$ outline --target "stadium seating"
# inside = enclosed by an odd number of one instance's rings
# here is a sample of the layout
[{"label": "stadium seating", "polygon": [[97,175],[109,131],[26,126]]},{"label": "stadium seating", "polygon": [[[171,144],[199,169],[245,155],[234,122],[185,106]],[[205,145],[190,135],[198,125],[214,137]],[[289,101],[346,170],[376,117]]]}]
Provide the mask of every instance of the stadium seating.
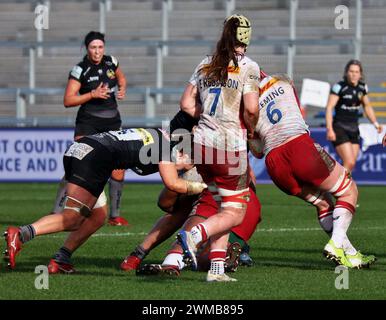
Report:
[{"label": "stadium seating", "polygon": [[[89,30],[97,30],[99,25],[99,1],[51,0],[49,30],[44,31],[44,40],[62,42],[77,41],[79,46],[44,48],[44,57],[37,59],[36,71],[36,87],[65,87],[70,68],[79,61],[84,53],[82,46],[82,39]],[[0,0],[0,41],[4,42],[0,47],[0,88],[28,87],[28,48],[12,47],[10,43],[32,41],[36,40],[36,31],[33,26],[35,4],[25,0]],[[278,44],[266,46],[258,46],[259,40],[268,39],[284,39],[289,37],[289,21],[288,0],[237,0],[236,10],[248,16],[253,24],[253,43],[248,50],[248,54],[256,60],[269,73],[286,72],[287,46]],[[355,1],[320,0],[310,1],[299,0],[299,9],[297,13],[297,38],[302,39],[343,39],[352,38],[355,34]],[[107,13],[106,30],[106,41],[144,40],[162,40],[162,0],[129,1],[119,0],[112,0],[112,10]],[[225,15],[224,1],[208,0],[173,0],[173,9],[170,14],[169,27],[169,40],[215,40],[219,35],[220,27]],[[333,45],[297,46],[294,69],[294,81],[299,90],[303,78],[313,78],[333,83],[341,78],[344,65],[353,55],[354,49],[351,45]],[[365,68],[366,80],[370,86],[375,87],[385,80],[386,69],[385,58],[386,11],[381,0],[363,0],[363,31],[362,60]],[[154,47],[112,46],[107,41],[107,53],[116,55],[131,87],[156,87],[156,56]],[[213,49],[213,45],[205,46],[173,46],[169,48],[169,55],[164,58],[164,87],[179,87],[184,86],[196,65],[205,54],[210,54]],[[43,115],[67,118],[74,117],[77,109],[66,110],[62,103],[62,96],[36,96],[36,105],[27,105],[27,116]],[[120,103],[120,110],[124,118],[144,116],[144,96],[140,94],[128,95],[126,100]],[[350,6],[349,30],[338,30],[334,28],[334,7],[342,3]],[[156,107],[156,116],[171,116],[178,108],[179,95],[164,95],[163,103]],[[11,95],[0,95],[0,117],[15,115],[15,97]],[[385,97],[377,94],[374,98],[378,105],[384,105]],[[386,111],[385,107],[377,107],[376,110]]]}]

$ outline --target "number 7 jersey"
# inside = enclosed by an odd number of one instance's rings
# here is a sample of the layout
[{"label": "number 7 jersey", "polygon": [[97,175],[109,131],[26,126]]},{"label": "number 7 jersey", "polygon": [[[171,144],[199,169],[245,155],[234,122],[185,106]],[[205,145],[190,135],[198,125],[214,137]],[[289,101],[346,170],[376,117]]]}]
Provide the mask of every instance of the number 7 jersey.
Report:
[{"label": "number 7 jersey", "polygon": [[205,72],[200,70],[205,66],[209,64],[211,58],[207,57],[196,68],[190,80],[191,84],[197,87],[202,108],[202,111],[199,122],[194,134],[194,142],[205,146],[222,150],[233,151],[243,151],[247,149],[246,144],[246,132],[243,119],[243,94],[250,92],[258,92],[258,88],[260,75],[260,70],[258,64],[246,56],[239,56],[238,65],[237,69],[231,61],[228,67],[228,79],[223,82],[210,80],[206,77]]},{"label": "number 7 jersey", "polygon": [[273,149],[279,146],[292,137],[309,132],[308,127],[303,118],[300,109],[300,105],[294,87],[286,80],[269,76],[267,76],[260,82],[259,101],[259,118],[256,128],[256,132],[264,146],[263,152],[266,155]]}]

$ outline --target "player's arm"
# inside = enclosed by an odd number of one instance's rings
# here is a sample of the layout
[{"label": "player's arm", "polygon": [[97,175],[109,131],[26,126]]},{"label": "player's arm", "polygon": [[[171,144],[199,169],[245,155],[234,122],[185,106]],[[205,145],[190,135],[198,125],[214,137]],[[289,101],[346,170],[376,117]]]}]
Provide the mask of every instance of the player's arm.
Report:
[{"label": "player's arm", "polygon": [[119,66],[115,71],[115,72],[117,79],[118,86],[117,99],[121,100],[125,98],[126,93],[126,89],[127,83],[126,78],[123,72]]},{"label": "player's arm", "polygon": [[252,64],[246,73],[244,81],[243,90],[243,98],[244,110],[243,117],[246,128],[248,134],[248,138],[253,138],[254,132],[258,121],[259,113],[259,91],[260,73],[260,69],[257,64]]},{"label": "player's arm", "polygon": [[186,87],[184,91],[180,100],[180,106],[181,110],[185,112],[194,118],[199,118],[199,117],[201,113],[201,103],[199,98],[197,86],[196,86],[191,83],[189,83]]},{"label": "player's arm", "polygon": [[171,213],[173,212],[174,206],[179,196],[179,194],[166,188],[164,188],[161,192],[158,199],[158,207],[162,210],[166,212]]},{"label": "player's arm", "polygon": [[63,103],[66,108],[70,107],[74,107],[85,103],[95,98],[106,99],[109,97],[109,89],[103,85],[102,81],[97,88],[85,94],[79,95],[79,91],[81,87],[81,83],[78,81],[73,79],[69,79],[65,91]]},{"label": "player's arm", "polygon": [[331,141],[335,141],[336,137],[335,133],[333,129],[333,111],[335,107],[339,100],[339,96],[335,94],[330,94],[328,100],[328,102],[326,108],[326,122],[327,136],[327,140]]},{"label": "player's arm", "polygon": [[383,138],[383,139],[382,143],[385,148],[386,146],[386,133]]},{"label": "player's arm", "polygon": [[253,138],[254,132],[258,121],[259,113],[259,107],[258,102],[259,96],[258,92],[248,92],[250,93],[245,93],[243,96],[244,110],[244,120],[245,124],[248,134],[248,138]]},{"label": "player's arm", "polygon": [[161,161],[159,164],[159,172],[164,184],[168,189],[177,193],[188,194],[190,195],[194,194],[198,194],[202,192],[207,186],[205,183],[190,181],[182,179],[178,177],[177,169],[175,163],[166,161]]},{"label": "player's arm", "polygon": [[368,95],[364,95],[362,99],[363,106],[365,115],[369,119],[376,129],[378,133],[381,133],[382,131],[382,127],[377,121],[374,111],[373,107],[371,105]]}]

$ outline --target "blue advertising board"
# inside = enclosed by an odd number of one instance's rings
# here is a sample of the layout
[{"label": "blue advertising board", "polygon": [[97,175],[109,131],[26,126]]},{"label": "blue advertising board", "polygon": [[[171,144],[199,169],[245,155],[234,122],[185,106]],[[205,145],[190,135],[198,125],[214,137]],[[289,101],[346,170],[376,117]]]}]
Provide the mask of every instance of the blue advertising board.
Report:
[{"label": "blue advertising board", "polygon": [[[73,136],[73,129],[52,129],[2,128],[0,131],[0,182],[45,181],[49,182],[59,181],[64,175],[62,161],[63,154],[68,145],[72,142]],[[386,185],[386,149],[379,144],[370,147],[364,152],[360,152],[356,167],[353,173],[353,177],[358,184],[379,185]],[[250,161],[259,183],[272,183],[265,167],[264,160],[259,160],[251,156]],[[311,136],[337,160],[337,156],[331,143],[326,140],[326,133],[324,128],[315,128],[311,130]],[[146,177],[136,175],[132,171],[128,170],[125,177],[125,181],[148,182],[161,182],[159,174],[154,174]]]}]

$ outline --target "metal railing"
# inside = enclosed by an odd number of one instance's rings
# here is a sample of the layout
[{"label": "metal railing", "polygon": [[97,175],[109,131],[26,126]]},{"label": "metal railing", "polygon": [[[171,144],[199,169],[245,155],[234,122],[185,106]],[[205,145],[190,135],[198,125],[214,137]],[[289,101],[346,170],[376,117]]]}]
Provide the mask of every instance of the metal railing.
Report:
[{"label": "metal railing", "polygon": [[[152,47],[156,48],[156,73],[154,87],[160,89],[164,87],[164,47],[193,47],[201,46],[212,47],[215,43],[210,40],[181,40],[167,41],[145,40],[131,40],[129,41],[109,41],[108,45],[112,47]],[[74,41],[70,42],[44,42],[39,44],[34,42],[25,43],[15,42],[0,41],[0,46],[9,47],[16,47],[29,50],[29,68],[28,85],[31,90],[29,96],[29,103],[34,104],[35,99],[33,89],[36,89],[36,60],[38,57],[36,53],[38,47],[48,48],[63,47],[79,47],[79,43]],[[324,39],[320,40],[314,39],[256,39],[251,43],[250,47],[259,46],[269,46],[282,45],[292,49],[298,46],[319,46],[340,45],[345,44],[351,46],[355,46],[355,39]],[[293,71],[294,55],[287,61],[291,61],[287,67],[287,73]],[[157,93],[157,103],[162,103],[162,92]]]},{"label": "metal railing", "polygon": [[[45,124],[41,121],[45,117],[27,117],[27,102],[28,96],[32,94],[37,95],[64,95],[64,89],[60,88],[37,88],[33,89],[27,88],[0,88],[0,95],[15,95],[16,104],[15,117],[0,117],[0,125],[35,126]],[[128,88],[126,92],[128,95],[135,94],[140,94],[144,96],[145,113],[143,117],[129,118],[124,119],[125,125],[135,125],[158,126],[162,124],[162,121],[166,121],[169,119],[157,116],[156,108],[157,104],[157,95],[162,94],[176,94],[181,95],[185,91],[183,87],[156,88],[154,87],[138,87],[136,88]],[[67,119],[63,118],[59,119],[54,119],[50,116],[46,122],[51,125],[55,124],[62,125],[73,125],[73,119]],[[368,92],[375,93],[386,93],[386,88],[376,87],[370,87]],[[309,125],[319,126],[323,121],[312,119],[308,119]]]},{"label": "metal railing", "polygon": [[[12,125],[25,126],[29,125],[36,126],[42,124],[38,117],[27,117],[27,100],[30,95],[49,95],[56,96],[60,95],[63,96],[64,92],[64,88],[0,88],[0,95],[11,95],[15,96],[16,105],[15,116],[14,118],[4,117],[0,117],[0,125]],[[132,122],[148,126],[156,124],[168,119],[156,117],[157,94],[182,94],[184,87],[172,88],[136,87],[138,88],[128,88],[125,93],[129,95],[134,94],[140,94],[144,96],[145,112],[143,117],[138,117],[135,119],[126,119]],[[57,119],[58,124],[66,124],[64,122],[68,122],[67,124],[73,124],[73,120]],[[48,121],[51,125],[56,122],[52,117],[48,117]]]}]

